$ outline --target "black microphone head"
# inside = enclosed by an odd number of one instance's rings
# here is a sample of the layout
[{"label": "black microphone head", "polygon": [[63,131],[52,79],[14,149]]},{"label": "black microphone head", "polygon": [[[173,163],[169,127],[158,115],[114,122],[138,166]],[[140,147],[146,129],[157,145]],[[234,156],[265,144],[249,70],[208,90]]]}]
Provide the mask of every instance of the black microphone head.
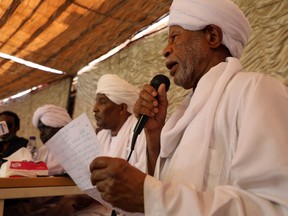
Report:
[{"label": "black microphone head", "polygon": [[150,85],[154,87],[156,91],[157,89],[158,91],[159,86],[163,83],[165,84],[165,87],[166,93],[169,89],[170,85],[170,81],[168,77],[164,75],[160,74],[159,74],[155,76],[154,76],[150,83]]}]

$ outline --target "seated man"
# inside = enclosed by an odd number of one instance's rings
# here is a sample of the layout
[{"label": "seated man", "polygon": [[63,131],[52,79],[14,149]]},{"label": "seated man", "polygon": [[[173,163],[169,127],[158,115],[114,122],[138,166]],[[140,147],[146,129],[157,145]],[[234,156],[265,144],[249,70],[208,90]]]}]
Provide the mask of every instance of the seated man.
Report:
[{"label": "seated man", "polygon": [[[44,144],[63,127],[72,121],[72,120],[66,109],[55,105],[45,105],[38,108],[34,113],[32,122],[33,122],[34,127],[39,129],[40,133],[40,138],[43,144]],[[53,155],[49,152],[45,145],[42,145],[38,151],[38,156],[42,161],[46,162],[49,172],[49,174],[56,174],[63,173],[64,171],[61,165],[57,161]]]},{"label": "seated man", "polygon": [[[136,126],[137,120],[133,114],[133,107],[139,96],[139,90],[135,87],[116,75],[111,74],[107,74],[100,77],[97,84],[96,97],[96,102],[93,110],[97,126],[102,130],[96,130],[98,139],[99,139],[100,143],[104,145],[104,151],[103,155],[127,159],[130,152],[134,127]],[[146,161],[146,141],[144,133],[141,132],[136,142],[135,149],[132,154],[129,163],[144,172],[147,170]],[[90,215],[117,215],[115,211],[111,214],[111,210],[103,206],[96,201],[94,201],[92,205],[80,211],[76,212],[73,216]]]},{"label": "seated man", "polygon": [[[104,145],[104,155],[127,159],[130,152],[131,144],[133,133],[137,120],[133,114],[133,107],[139,95],[139,89],[117,76],[112,74],[108,74],[101,76],[97,84],[96,97],[96,102],[93,110],[97,126],[102,129],[97,134],[100,143]],[[135,148],[130,160],[130,164],[145,172],[146,172],[146,139],[142,132],[138,137]]]},{"label": "seated man", "polygon": [[0,137],[0,167],[4,161],[5,162],[4,158],[9,156],[13,153],[17,151],[19,149],[27,146],[28,140],[24,138],[20,137],[16,135],[20,128],[20,120],[17,114],[13,112],[9,111],[5,111],[0,113],[0,121],[5,121],[8,127],[9,131],[9,133],[5,134]]},{"label": "seated man", "polygon": [[[5,201],[4,216],[13,215],[27,215],[31,216],[46,215],[59,215],[68,216],[71,211],[72,207],[66,205],[64,209],[63,206],[58,204],[62,199],[62,197],[44,197],[24,199],[18,199],[12,200],[8,202]],[[55,105],[45,105],[38,108],[34,113],[32,122],[33,122],[34,127],[38,128],[40,132],[40,138],[43,143],[44,144],[63,127],[69,123],[72,120],[66,109]],[[64,170],[53,155],[49,152],[45,145],[42,145],[38,150],[38,160],[44,161],[47,165],[50,176],[51,175],[59,174],[64,173]]]}]

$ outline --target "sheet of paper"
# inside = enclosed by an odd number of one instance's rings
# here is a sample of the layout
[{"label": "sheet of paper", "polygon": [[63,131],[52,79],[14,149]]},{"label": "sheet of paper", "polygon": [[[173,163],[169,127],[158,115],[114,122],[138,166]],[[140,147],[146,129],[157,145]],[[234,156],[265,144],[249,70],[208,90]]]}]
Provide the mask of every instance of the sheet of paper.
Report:
[{"label": "sheet of paper", "polygon": [[96,136],[95,130],[93,128],[85,112],[81,115],[75,119],[67,125],[60,130],[45,144],[52,153],[81,190],[83,191],[94,188],[96,190],[94,186],[92,186],[90,179],[90,172],[89,167],[92,160],[98,156],[100,156],[103,151],[102,146]]},{"label": "sheet of paper", "polygon": [[95,157],[103,155],[103,150],[94,130],[86,114],[84,113],[75,119],[67,125],[60,130],[45,144],[48,148],[54,155],[58,161],[64,168],[69,175],[74,181],[80,189],[96,200],[97,200],[105,206],[112,209],[115,209],[119,212],[121,212],[128,216],[133,216],[144,215],[141,213],[129,213],[119,209],[113,207],[108,203],[103,200],[99,191],[91,184],[90,177],[90,172],[89,168],[90,164]]}]

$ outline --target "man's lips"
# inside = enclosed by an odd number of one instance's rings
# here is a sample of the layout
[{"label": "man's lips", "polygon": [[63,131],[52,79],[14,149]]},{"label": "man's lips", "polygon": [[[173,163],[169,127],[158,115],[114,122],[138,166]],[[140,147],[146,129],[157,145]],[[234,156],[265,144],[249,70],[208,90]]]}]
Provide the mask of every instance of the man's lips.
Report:
[{"label": "man's lips", "polygon": [[166,62],[166,66],[170,71],[170,75],[173,76],[174,76],[176,72],[176,68],[178,63],[175,61],[168,61]]},{"label": "man's lips", "polygon": [[95,120],[98,121],[100,118],[98,116],[94,115]]}]

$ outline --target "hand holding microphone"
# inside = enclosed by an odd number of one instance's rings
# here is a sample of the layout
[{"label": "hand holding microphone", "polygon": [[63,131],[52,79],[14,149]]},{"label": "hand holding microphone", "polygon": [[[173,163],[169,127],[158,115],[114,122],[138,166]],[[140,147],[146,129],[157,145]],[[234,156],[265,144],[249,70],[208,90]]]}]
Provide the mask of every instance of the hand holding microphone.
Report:
[{"label": "hand holding microphone", "polygon": [[[158,89],[162,83],[163,84],[165,85],[165,89],[166,93],[169,90],[170,84],[169,78],[161,74],[158,74],[151,80],[150,85],[146,85],[142,91],[141,91],[139,100],[137,102],[134,108],[134,113],[136,114],[141,112],[141,110],[144,114],[144,110],[147,114],[147,109],[151,111],[156,107],[153,106],[157,106],[158,111],[159,115],[158,120],[159,120],[160,117],[160,121],[157,122],[162,122],[164,125],[167,110],[168,102],[165,94],[164,98],[161,98],[163,95],[158,94]],[[135,146],[138,135],[140,134],[149,118],[147,115],[141,114],[136,125],[134,129],[134,133],[132,139],[131,150],[127,160],[128,162],[130,158]],[[152,103],[155,102],[155,97],[158,102],[158,104],[156,105]],[[156,128],[159,125],[155,124]],[[152,93],[156,91],[155,95]]]},{"label": "hand holding microphone", "polygon": [[[166,93],[168,91],[170,86],[170,82],[169,78],[164,75],[160,74],[158,74],[151,80],[150,84],[156,91],[158,95],[158,89],[162,83],[163,84],[165,85],[165,89]],[[134,133],[140,134],[146,123],[149,117],[145,115],[140,115],[140,116],[136,125],[134,129]],[[155,98],[158,99],[157,95]],[[153,97],[152,94],[151,97]]]}]

